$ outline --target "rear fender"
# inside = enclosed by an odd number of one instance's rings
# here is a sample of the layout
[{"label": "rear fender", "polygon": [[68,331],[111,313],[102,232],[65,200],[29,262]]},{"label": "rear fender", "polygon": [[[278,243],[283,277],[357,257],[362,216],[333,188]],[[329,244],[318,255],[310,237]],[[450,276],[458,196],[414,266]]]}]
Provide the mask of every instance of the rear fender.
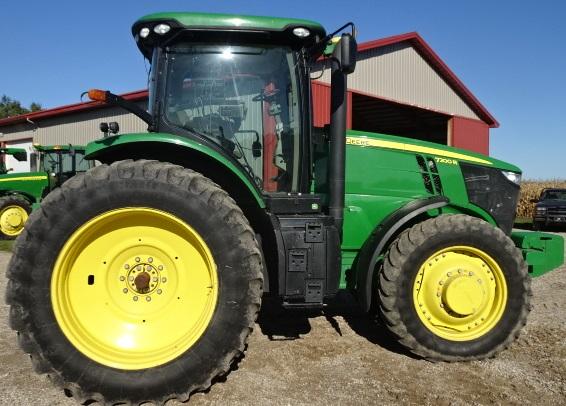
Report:
[{"label": "rear fender", "polygon": [[[186,167],[200,171],[204,167],[217,169],[231,177],[249,192],[259,207],[265,208],[265,203],[258,188],[253,183],[249,176],[230,159],[222,154],[194,140],[188,138],[165,133],[136,133],[132,134],[122,134],[97,140],[88,144],[86,148],[86,159],[95,159],[107,164],[122,159],[153,159],[182,165]],[[202,172],[204,175],[216,181],[214,174]]]}]

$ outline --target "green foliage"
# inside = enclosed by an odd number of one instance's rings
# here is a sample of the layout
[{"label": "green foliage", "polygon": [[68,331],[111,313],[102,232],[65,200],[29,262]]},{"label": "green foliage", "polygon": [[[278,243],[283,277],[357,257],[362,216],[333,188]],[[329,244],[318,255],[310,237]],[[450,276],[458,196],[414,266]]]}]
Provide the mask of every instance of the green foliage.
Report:
[{"label": "green foliage", "polygon": [[0,119],[19,115],[27,113],[41,110],[41,105],[37,103],[33,102],[29,108],[23,107],[20,102],[9,97],[4,94],[0,99]]},{"label": "green foliage", "polygon": [[14,241],[12,240],[0,240],[0,251],[11,252],[13,247]]}]

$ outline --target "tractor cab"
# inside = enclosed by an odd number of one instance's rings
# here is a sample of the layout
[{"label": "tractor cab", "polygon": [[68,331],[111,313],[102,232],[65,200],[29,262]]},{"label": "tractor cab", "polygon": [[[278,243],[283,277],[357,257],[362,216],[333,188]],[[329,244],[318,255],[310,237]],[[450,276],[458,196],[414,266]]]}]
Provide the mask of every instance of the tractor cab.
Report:
[{"label": "tractor cab", "polygon": [[85,159],[85,146],[57,145],[43,146],[38,144],[34,144],[34,156],[31,161],[32,171],[44,172],[49,174],[49,191],[62,185],[67,180],[73,176],[78,172],[84,172],[93,167],[95,162]]},{"label": "tractor cab", "polygon": [[91,98],[120,105],[130,110],[148,122],[150,132],[173,134],[189,138],[219,153],[238,167],[261,194],[309,193],[311,184],[311,114],[310,65],[322,56],[334,35],[350,27],[352,32],[342,35],[342,48],[348,48],[348,52],[327,52],[335,67],[351,71],[355,62],[355,48],[354,29],[351,22],[328,36],[321,24],[308,20],[247,16],[217,15],[193,13],[160,13],[143,17],[133,25],[132,32],[140,50],[151,63],[148,112],[142,111],[132,104],[109,92],[95,91],[88,92]]}]

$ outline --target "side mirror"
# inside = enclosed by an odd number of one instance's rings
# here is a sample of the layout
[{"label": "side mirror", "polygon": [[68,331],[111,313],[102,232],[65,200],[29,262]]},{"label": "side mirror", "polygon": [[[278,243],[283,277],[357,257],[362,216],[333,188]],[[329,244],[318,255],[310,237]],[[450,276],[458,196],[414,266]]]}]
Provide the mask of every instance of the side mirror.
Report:
[{"label": "side mirror", "polygon": [[333,55],[338,61],[340,66],[340,70],[345,74],[349,74],[354,72],[356,64],[357,54],[357,43],[354,37],[350,34],[344,33],[341,38],[334,50]]},{"label": "side mirror", "polygon": [[27,161],[27,152],[25,151],[20,151],[22,152],[17,152],[13,154],[14,158],[18,161]]}]

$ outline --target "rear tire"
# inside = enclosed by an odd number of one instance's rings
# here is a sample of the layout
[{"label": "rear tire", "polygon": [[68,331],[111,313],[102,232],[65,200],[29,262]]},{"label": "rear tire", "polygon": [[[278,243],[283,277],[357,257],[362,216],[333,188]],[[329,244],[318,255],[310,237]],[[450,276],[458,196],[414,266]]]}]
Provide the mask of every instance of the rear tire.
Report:
[{"label": "rear tire", "polygon": [[502,231],[479,219],[464,215],[444,215],[417,224],[404,232],[391,244],[380,273],[378,293],[380,304],[380,314],[386,325],[400,343],[415,354],[431,360],[454,361],[482,359],[493,356],[510,345],[518,336],[521,329],[525,324],[530,308],[531,288],[526,265],[520,252]]},{"label": "rear tire", "polygon": [[[103,165],[76,176],[48,195],[40,209],[33,213],[23,234],[18,238],[8,270],[9,281],[7,299],[10,306],[10,325],[18,334],[20,346],[30,355],[37,373],[47,373],[55,383],[81,402],[95,400],[103,404],[152,402],[160,405],[170,399],[187,400],[192,392],[208,389],[214,378],[227,373],[232,365],[242,354],[260,308],[262,289],[262,265],[259,247],[249,223],[234,201],[218,186],[199,173],[167,163],[140,160],[116,162],[109,166]],[[129,276],[134,269],[147,274],[147,279]],[[106,342],[117,330],[119,334],[114,347]],[[161,283],[162,292],[152,285],[153,281]],[[182,331],[179,340],[168,338]],[[161,271],[170,273],[152,279]],[[193,308],[203,309],[193,317]],[[101,294],[89,293],[96,288]],[[209,290],[203,294],[199,286]],[[205,303],[200,307],[192,304]]]},{"label": "rear tire", "polygon": [[13,240],[22,232],[25,224],[32,210],[32,208],[28,200],[22,197],[15,195],[9,195],[0,198],[0,238],[4,240]]}]

